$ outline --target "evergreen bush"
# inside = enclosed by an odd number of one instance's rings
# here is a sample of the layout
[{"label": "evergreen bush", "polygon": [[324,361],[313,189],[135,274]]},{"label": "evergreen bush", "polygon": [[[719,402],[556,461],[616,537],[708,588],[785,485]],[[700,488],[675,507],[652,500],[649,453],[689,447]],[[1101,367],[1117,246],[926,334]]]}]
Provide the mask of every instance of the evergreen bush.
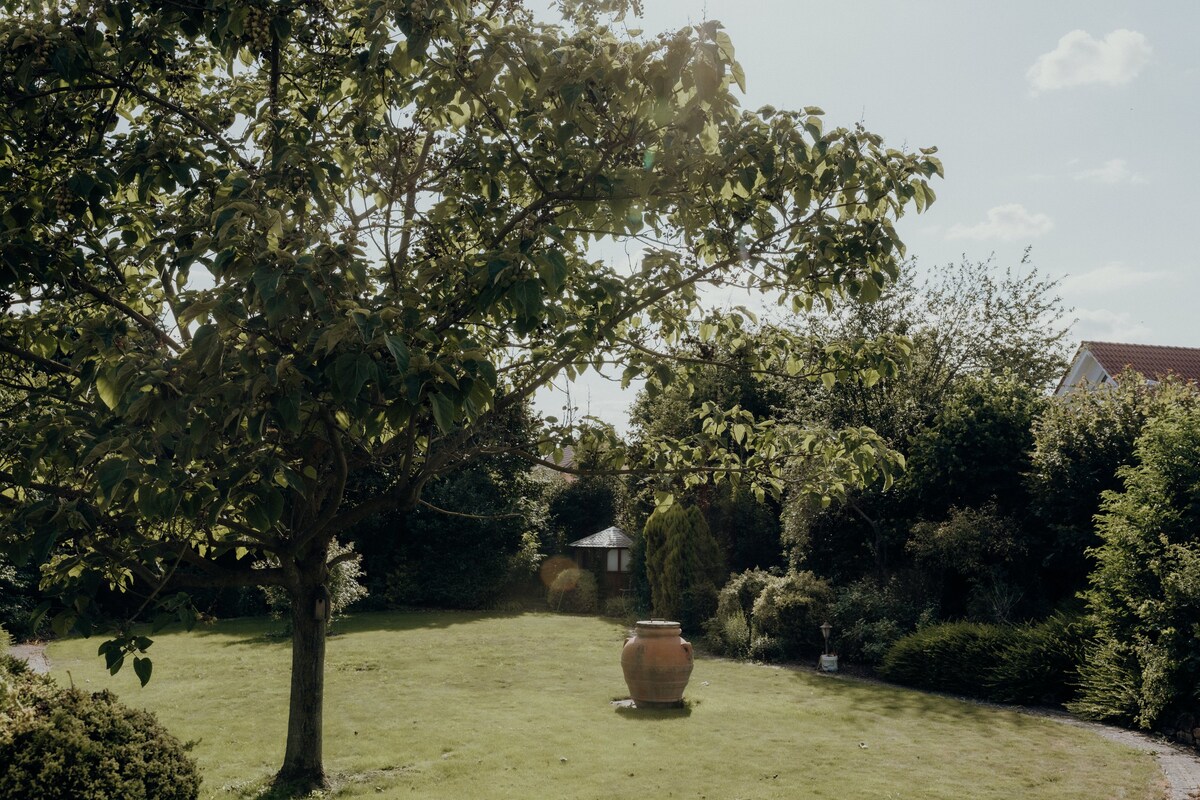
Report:
[{"label": "evergreen bush", "polygon": [[122,706],[109,691],[88,694],[74,688],[63,689],[47,676],[33,674],[22,661],[8,656],[0,657],[0,797],[27,800],[195,800],[201,781],[195,764],[187,754],[188,747],[167,732],[151,713]]},{"label": "evergreen bush", "polygon": [[685,630],[697,630],[715,613],[717,606],[718,584],[724,575],[723,555],[702,514],[698,508],[673,504],[656,510],[646,522],[644,530],[645,562],[655,613],[680,622]]},{"label": "evergreen bush", "polygon": [[845,660],[876,666],[896,641],[917,629],[933,623],[937,618],[938,603],[926,575],[915,570],[894,575],[885,580],[867,577],[837,589],[830,620],[834,627],[833,636],[839,656]]},{"label": "evergreen bush", "polygon": [[1040,623],[1017,627],[1013,638],[986,677],[987,698],[997,702],[1044,705],[1062,705],[1074,696],[1078,680],[1078,670],[1084,659],[1086,646],[1094,634],[1094,628],[1087,616],[1081,613],[1058,612]]},{"label": "evergreen bush", "polygon": [[928,689],[975,696],[996,702],[1039,705],[1062,704],[1073,696],[1085,649],[1094,632],[1089,619],[1082,614],[1060,612],[1039,623],[1024,625],[983,624],[960,622],[928,626],[898,640],[887,653],[879,668],[879,674],[887,680]]},{"label": "evergreen bush", "polygon": [[888,650],[879,667],[879,673],[885,680],[925,689],[974,696],[989,696],[989,678],[1006,651],[1013,646],[1020,634],[1017,626],[956,622],[925,627],[900,639]]},{"label": "evergreen bush", "polygon": [[1174,713],[1195,704],[1200,679],[1200,505],[1200,409],[1190,402],[1177,402],[1147,421],[1135,446],[1136,463],[1121,470],[1124,492],[1105,492],[1097,528],[1102,544],[1090,551],[1096,562],[1086,597],[1098,632],[1080,669],[1081,697],[1069,708],[1091,718],[1112,719],[1150,729],[1166,721]]}]

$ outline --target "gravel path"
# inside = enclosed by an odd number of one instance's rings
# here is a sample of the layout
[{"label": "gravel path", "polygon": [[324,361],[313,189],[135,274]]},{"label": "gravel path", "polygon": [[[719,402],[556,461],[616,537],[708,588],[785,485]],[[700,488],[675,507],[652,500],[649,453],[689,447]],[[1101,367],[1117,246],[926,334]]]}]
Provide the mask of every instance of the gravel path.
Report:
[{"label": "gravel path", "polygon": [[44,644],[29,643],[25,644],[13,645],[9,650],[9,655],[25,660],[34,673],[45,674],[50,671],[50,663],[46,653],[46,648]]}]

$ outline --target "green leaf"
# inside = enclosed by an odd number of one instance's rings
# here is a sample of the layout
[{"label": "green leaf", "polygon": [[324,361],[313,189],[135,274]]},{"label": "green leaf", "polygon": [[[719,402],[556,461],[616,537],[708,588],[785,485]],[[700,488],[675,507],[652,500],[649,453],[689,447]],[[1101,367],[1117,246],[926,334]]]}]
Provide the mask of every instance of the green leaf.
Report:
[{"label": "green leaf", "polygon": [[135,657],[133,664],[134,671],[143,687],[149,682],[153,667],[151,659],[147,657]]},{"label": "green leaf", "polygon": [[97,376],[95,385],[100,398],[110,410],[115,410],[120,401],[123,387],[116,377],[115,371],[106,370]]},{"label": "green leaf", "polygon": [[557,293],[563,284],[567,275],[568,269],[566,260],[562,252],[557,249],[552,249],[542,253],[538,258],[538,270],[544,284],[551,293]]},{"label": "green leaf", "polygon": [[410,361],[410,353],[404,341],[398,336],[388,333],[385,337],[385,342],[388,349],[392,355],[401,373],[408,372]]},{"label": "green leaf", "polygon": [[338,357],[334,365],[334,375],[335,393],[339,399],[347,402],[355,400],[368,380],[376,376],[376,367],[370,357],[362,353],[345,353]]},{"label": "green leaf", "polygon": [[454,429],[454,406],[451,400],[445,394],[435,394],[430,396],[432,411],[437,425],[442,432],[447,433]]}]

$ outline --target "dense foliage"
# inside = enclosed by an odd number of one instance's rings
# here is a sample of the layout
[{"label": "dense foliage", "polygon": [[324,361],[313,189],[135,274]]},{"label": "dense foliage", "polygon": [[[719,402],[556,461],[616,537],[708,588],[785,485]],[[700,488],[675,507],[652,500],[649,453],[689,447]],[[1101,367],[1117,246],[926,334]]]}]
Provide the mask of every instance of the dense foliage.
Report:
[{"label": "dense foliage", "polygon": [[1071,708],[1095,718],[1114,719],[1148,728],[1162,721],[1169,712],[1194,708],[1200,701],[1200,461],[1200,408],[1193,403],[1175,403],[1147,421],[1135,445],[1135,463],[1119,470],[1125,488],[1104,493],[1097,531],[1102,543],[1091,552],[1096,562],[1086,597],[1097,628],[1097,637],[1081,667],[1081,696]]},{"label": "dense foliage", "polygon": [[108,691],[88,695],[77,688],[62,689],[51,677],[32,674],[22,661],[0,655],[0,796],[28,800],[79,800],[83,798],[127,798],[131,800],[195,800],[199,792],[200,776],[184,745],[165,730],[150,713],[125,707]]},{"label": "dense foliage", "polygon": [[1033,428],[1035,444],[1027,477],[1031,508],[1048,535],[1044,552],[1048,579],[1064,585],[1082,587],[1092,566],[1084,553],[1101,542],[1095,532],[1095,516],[1100,510],[1103,492],[1122,489],[1120,469],[1135,462],[1135,443],[1146,420],[1178,405],[1195,405],[1200,399],[1194,388],[1170,378],[1148,387],[1138,375],[1129,371],[1100,391],[1074,392],[1046,403]]},{"label": "dense foliage", "polygon": [[717,596],[720,585],[727,573],[720,549],[699,509],[674,503],[657,509],[647,521],[643,533],[646,572],[650,585],[654,612],[660,616],[681,622],[685,630],[696,630],[710,617],[717,607]]},{"label": "dense foliage", "polygon": [[885,679],[917,687],[966,695],[1001,702],[1031,704],[1063,703],[1073,695],[1084,648],[1091,635],[1091,628],[1086,619],[1078,615],[1057,614],[1036,625],[1005,625],[957,622],[927,626],[896,641],[879,665],[879,673]]},{"label": "dense foliage", "polygon": [[791,572],[776,574],[761,570],[749,570],[731,576],[720,592],[715,614],[705,623],[706,640],[710,647],[722,654],[764,660],[807,657],[823,651],[824,640],[820,626],[829,619],[834,593],[830,585],[810,572]]}]

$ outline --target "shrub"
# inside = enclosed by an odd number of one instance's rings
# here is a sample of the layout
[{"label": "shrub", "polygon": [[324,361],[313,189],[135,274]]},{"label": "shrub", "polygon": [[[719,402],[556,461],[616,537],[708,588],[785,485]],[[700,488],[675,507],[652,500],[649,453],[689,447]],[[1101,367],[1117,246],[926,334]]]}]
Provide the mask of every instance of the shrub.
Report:
[{"label": "shrub", "polygon": [[1200,519],[1200,408],[1181,402],[1165,408],[1147,422],[1135,446],[1136,464],[1119,471],[1126,487],[1123,492],[1105,492],[1097,528],[1102,544],[1090,551],[1096,562],[1086,597],[1097,628],[1097,637],[1081,667],[1081,698],[1071,709],[1089,717],[1132,722],[1147,729],[1168,720],[1168,716],[1195,702],[1196,687],[1200,684],[1200,542],[1197,537]]},{"label": "shrub", "polygon": [[12,645],[12,636],[0,625],[0,657],[6,656]]},{"label": "shrub", "polygon": [[739,607],[735,606],[731,612],[718,610],[717,614],[705,622],[705,642],[709,649],[718,654],[739,658],[749,658],[752,640],[752,633],[747,614]]},{"label": "shrub", "polygon": [[1086,646],[1094,634],[1094,627],[1084,614],[1058,612],[1040,623],[1015,628],[1016,635],[986,677],[988,698],[997,702],[1048,705],[1061,705],[1072,698],[1078,680],[1078,669],[1083,662]]},{"label": "shrub", "polygon": [[863,578],[837,590],[830,620],[834,627],[832,635],[836,650],[843,659],[873,666],[878,664],[894,643],[903,636],[937,620],[937,602],[923,573],[911,571],[896,574],[883,581],[873,577]]},{"label": "shrub", "polygon": [[728,581],[718,594],[716,614],[704,623],[707,647],[720,654],[740,658],[750,658],[752,634],[749,620],[753,612],[754,602],[773,576],[762,569],[752,569],[741,573],[731,574]]},{"label": "shrub", "polygon": [[11,657],[0,657],[0,797],[28,800],[75,800],[79,798],[128,798],[134,800],[193,800],[198,796],[200,779],[196,766],[187,754],[188,747],[166,732],[151,713],[125,707],[108,691],[89,695],[75,688],[63,689],[47,676],[35,675],[21,662]]},{"label": "shrub", "polygon": [[632,599],[624,596],[607,598],[604,603],[603,616],[626,620],[631,619],[637,615],[637,610],[636,605]]},{"label": "shrub", "polygon": [[889,650],[879,669],[880,675],[888,680],[919,687],[980,697],[997,702],[1031,704],[1060,704],[1070,699],[1087,644],[1093,632],[1090,622],[1081,614],[1060,612],[1039,623],[1030,625],[1002,625],[957,622],[930,626],[902,638]]},{"label": "shrub", "polygon": [[889,650],[880,664],[879,673],[885,680],[926,689],[977,696],[988,696],[988,681],[993,669],[1019,635],[1017,626],[956,622],[929,626],[899,639]]},{"label": "shrub", "polygon": [[751,623],[754,635],[773,637],[788,656],[802,656],[820,652],[823,646],[823,637],[819,628],[827,619],[833,597],[832,589],[827,582],[806,571],[791,571],[782,576],[772,576],[757,597],[752,608]]},{"label": "shrub", "polygon": [[579,613],[594,613],[598,605],[598,593],[595,577],[590,571],[576,568],[571,568],[560,571],[549,588],[548,603],[551,609],[558,612]]}]

